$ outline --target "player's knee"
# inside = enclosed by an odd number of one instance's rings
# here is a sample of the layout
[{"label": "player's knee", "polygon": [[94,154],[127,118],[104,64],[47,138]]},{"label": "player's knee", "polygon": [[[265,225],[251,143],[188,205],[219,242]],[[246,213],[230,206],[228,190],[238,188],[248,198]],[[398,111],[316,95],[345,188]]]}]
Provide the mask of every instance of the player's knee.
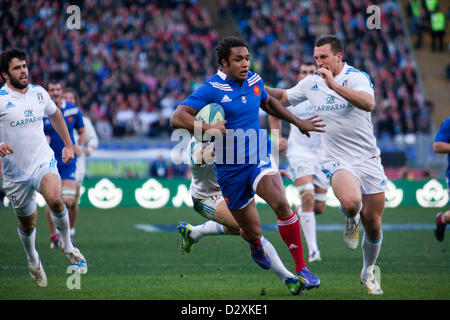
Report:
[{"label": "player's knee", "polygon": [[313,208],[314,204],[314,199],[315,201],[314,195],[312,190],[308,190],[306,191],[305,191],[301,194],[301,198],[302,206],[304,209],[309,208]]},{"label": "player's knee", "polygon": [[322,214],[325,210],[325,202],[318,202],[316,201],[314,205],[314,211],[316,215],[318,215]]},{"label": "player's knee", "polygon": [[353,216],[357,214],[359,212],[361,201],[362,200],[356,197],[355,198],[351,197],[344,197],[341,201],[341,206],[344,212]]},{"label": "player's knee", "polygon": [[271,206],[278,218],[286,218],[290,217],[292,213],[288,202],[280,199],[281,200],[275,201],[271,204]]},{"label": "player's knee", "polygon": [[62,212],[64,209],[65,205],[60,195],[50,195],[46,197],[46,202],[50,209],[54,212]]}]

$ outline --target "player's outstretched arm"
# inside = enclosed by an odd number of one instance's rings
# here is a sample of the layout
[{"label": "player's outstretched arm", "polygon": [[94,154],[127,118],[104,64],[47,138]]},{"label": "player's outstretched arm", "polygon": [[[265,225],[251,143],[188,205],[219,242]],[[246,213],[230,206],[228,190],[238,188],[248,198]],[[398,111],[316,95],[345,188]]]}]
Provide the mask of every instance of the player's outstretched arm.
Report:
[{"label": "player's outstretched arm", "polygon": [[178,129],[185,129],[194,134],[194,128],[196,125],[201,126],[202,132],[203,133],[208,130],[219,130],[222,135],[226,135],[226,130],[225,126],[226,120],[222,121],[219,121],[216,125],[212,126],[196,119],[195,118],[195,114],[198,112],[193,108],[186,105],[178,105],[177,109],[175,110],[170,119],[170,124],[173,128]]},{"label": "player's outstretched arm", "polygon": [[66,163],[74,159],[74,149],[73,144],[68,131],[67,126],[60,110],[56,109],[55,113],[48,115],[53,127],[63,141],[65,145],[64,149],[62,151],[62,159],[64,163]]},{"label": "player's outstretched arm", "polygon": [[323,120],[315,116],[311,117],[307,119],[302,119],[297,117],[285,108],[278,100],[274,98],[269,95],[267,100],[261,104],[261,108],[269,114],[278,118],[289,122],[293,124],[298,127],[301,132],[309,137],[309,131],[325,132],[322,128],[326,126],[323,124]]},{"label": "player's outstretched arm", "polygon": [[291,105],[291,104],[288,99],[286,90],[284,89],[272,88],[265,86],[264,87],[268,94],[278,100],[283,106],[287,107]]}]

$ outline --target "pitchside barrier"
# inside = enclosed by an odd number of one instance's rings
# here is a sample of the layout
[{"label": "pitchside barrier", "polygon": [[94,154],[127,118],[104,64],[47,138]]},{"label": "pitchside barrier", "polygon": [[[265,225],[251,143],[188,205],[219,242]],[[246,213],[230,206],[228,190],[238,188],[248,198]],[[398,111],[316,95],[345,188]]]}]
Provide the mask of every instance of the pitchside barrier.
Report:
[{"label": "pitchside barrier", "polygon": [[[178,207],[185,206],[192,207],[193,203],[189,191],[190,180],[182,179],[112,179],[105,178],[101,179],[86,179],[81,189],[80,206],[91,206],[101,209],[108,209],[116,207],[134,207],[138,206],[152,210],[168,206]],[[450,197],[446,187],[445,180],[430,179],[430,180],[387,180],[386,207],[394,208],[403,205],[411,205],[440,208],[446,206]],[[300,204],[300,197],[294,185],[289,181],[285,180],[286,195],[291,205]],[[339,203],[330,187],[327,196],[327,206],[337,207]],[[46,205],[42,195],[37,194],[37,203],[40,208]],[[260,197],[256,196],[256,204],[267,205]],[[9,201],[5,196],[4,205],[8,207]]]}]

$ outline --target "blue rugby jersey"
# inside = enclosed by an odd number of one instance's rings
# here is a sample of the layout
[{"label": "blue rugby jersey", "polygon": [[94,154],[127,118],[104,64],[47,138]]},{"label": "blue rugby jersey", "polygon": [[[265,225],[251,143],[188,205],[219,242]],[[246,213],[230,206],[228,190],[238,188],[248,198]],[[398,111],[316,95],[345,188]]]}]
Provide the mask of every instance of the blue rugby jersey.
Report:
[{"label": "blue rugby jersey", "polygon": [[250,164],[255,164],[260,162],[260,160],[267,161],[270,151],[270,142],[267,130],[261,128],[260,123],[259,114],[260,104],[268,99],[268,95],[264,88],[264,84],[262,79],[257,73],[249,72],[247,78],[243,83],[241,87],[238,82],[227,77],[225,73],[218,71],[219,72],[206,81],[180,104],[192,107],[198,111],[207,104],[212,103],[217,103],[224,107],[227,133],[221,142],[215,142],[216,162],[216,169],[233,169]]},{"label": "blue rugby jersey", "polygon": [[[75,143],[74,138],[74,129],[84,128],[84,124],[81,111],[78,107],[63,100],[63,103],[61,111],[69,132],[70,137],[73,143]],[[56,160],[60,163],[62,163],[62,151],[64,147],[64,143],[52,126],[50,119],[46,116],[44,119],[44,131],[45,135],[50,137],[50,146],[53,150],[55,155]],[[77,157],[75,156],[74,161]]]},{"label": "blue rugby jersey", "polygon": [[[443,142],[450,143],[450,117],[447,117],[443,122],[435,137],[435,142]],[[446,177],[450,180],[450,152],[447,156],[448,165],[446,173]]]}]

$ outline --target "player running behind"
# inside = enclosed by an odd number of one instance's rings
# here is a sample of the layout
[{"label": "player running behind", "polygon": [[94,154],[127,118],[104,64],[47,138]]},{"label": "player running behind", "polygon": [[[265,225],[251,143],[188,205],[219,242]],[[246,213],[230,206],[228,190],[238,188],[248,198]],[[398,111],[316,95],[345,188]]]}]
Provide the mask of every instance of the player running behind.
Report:
[{"label": "player running behind", "polygon": [[369,294],[379,294],[383,293],[373,273],[374,266],[377,260],[382,242],[382,219],[385,203],[385,193],[387,181],[380,157],[380,151],[376,144],[370,113],[375,109],[375,103],[373,86],[368,75],[343,62],[344,47],[342,41],[334,35],[326,35],[318,38],[315,43],[314,56],[318,69],[315,75],[308,76],[291,89],[278,91],[268,89],[269,94],[274,95],[285,106],[294,105],[308,99],[315,112],[323,118],[327,125],[327,131],[322,137],[324,156],[322,170],[330,180],[331,187],[340,203],[341,212],[346,216],[344,239],[350,249],[356,249],[359,241],[359,229],[361,220],[364,227],[365,233],[362,241],[363,265],[360,276],[361,282]]},{"label": "player running behind", "polygon": [[[194,245],[203,237],[210,235],[239,235],[240,228],[236,221],[228,209],[217,182],[213,162],[214,152],[212,143],[202,143],[198,142],[193,138],[187,151],[192,155],[189,166],[191,171],[191,179],[190,190],[194,205],[194,210],[208,220],[208,221],[200,225],[192,225],[186,222],[180,222],[176,228],[181,235],[180,251],[190,253]],[[291,294],[296,295],[300,293],[303,288],[296,276],[286,269],[272,244],[262,235],[261,243],[271,262],[270,268],[280,279],[287,287]]]},{"label": "player running behind", "polygon": [[[61,160],[62,150],[64,146],[62,141],[56,133],[49,119],[44,117],[44,132],[46,135],[50,146],[54,152],[57,163],[57,168],[62,180],[62,192],[64,203],[68,209],[70,225],[72,229],[74,225],[74,214],[76,190],[75,172],[76,170],[77,157],[81,154],[81,149],[79,145],[75,145],[74,134],[75,129],[79,135],[79,142],[82,146],[86,141],[86,134],[82,117],[82,113],[78,107],[62,99],[62,84],[58,81],[51,80],[48,85],[49,95],[59,109],[60,109],[67,126],[71,140],[74,145],[75,159],[64,164]],[[50,239],[50,248],[56,248],[59,246],[59,235],[55,225],[50,216],[50,211],[47,205],[46,210],[46,215],[48,224]]]},{"label": "player running behind", "polygon": [[[171,118],[172,127],[186,129],[195,134],[197,128],[203,132],[212,129],[216,136],[214,144],[222,146],[215,149],[215,163],[216,177],[228,207],[241,229],[241,236],[250,244],[253,258],[257,263],[270,268],[270,261],[261,243],[262,230],[254,198],[255,192],[269,204],[277,216],[278,226],[281,237],[287,245],[295,263],[300,282],[308,289],[320,286],[320,280],[310,272],[304,261],[299,222],[297,216],[290,208],[285,193],[281,177],[275,164],[271,159],[270,143],[267,131],[261,129],[259,118],[259,109],[263,108],[266,112],[296,125],[301,131],[309,136],[308,130],[323,132],[321,120],[314,117],[306,120],[298,119],[265,92],[263,81],[259,75],[249,71],[250,57],[248,45],[238,37],[225,37],[216,48],[217,59],[222,69],[203,84],[177,107]],[[204,106],[212,102],[221,104],[225,111],[225,120],[212,126],[195,119],[195,114]]]},{"label": "player running behind", "polygon": [[[300,132],[297,127],[291,124],[290,131],[287,143],[285,138],[281,136],[278,140],[279,152],[285,152],[289,163],[288,171],[300,195],[301,205],[296,208],[297,215],[299,216],[301,227],[305,237],[308,248],[309,254],[308,262],[321,261],[321,255],[317,244],[316,227],[316,220],[315,215],[323,213],[329,185],[327,178],[321,170],[321,133],[311,132],[310,139]],[[314,115],[314,109],[307,100],[297,105],[289,107],[288,110],[300,118],[308,118]],[[309,62],[301,64],[298,77],[299,81],[315,73],[316,67],[314,63]],[[269,115],[269,122],[271,130],[277,130],[281,133],[281,120],[275,117]]]},{"label": "player running behind", "polygon": [[[80,147],[81,154],[77,157],[75,177],[76,185],[76,189],[75,200],[72,214],[70,217],[70,226],[71,224],[70,233],[72,242],[75,243],[74,239],[76,231],[75,227],[78,217],[79,207],[80,189],[83,183],[86,173],[86,157],[90,156],[93,151],[98,147],[99,140],[94,127],[89,117],[85,115],[82,116],[86,134],[87,141],[83,146],[80,142],[80,137],[76,131],[74,131],[74,139]],[[77,106],[82,110],[81,101],[77,92],[72,88],[64,88],[62,99]]]},{"label": "player running behind", "polygon": [[[436,135],[433,145],[433,151],[436,153],[447,154],[448,168],[447,166],[446,175],[447,189],[450,197],[450,117],[447,117],[443,122],[440,127]],[[443,241],[446,227],[450,222],[450,210],[444,212],[439,212],[436,217],[436,222],[435,235],[438,241]]]},{"label": "player running behind", "polygon": [[51,218],[58,228],[61,236],[61,250],[80,273],[87,273],[87,267],[86,260],[77,248],[71,244],[69,230],[69,220],[66,207],[61,196],[61,181],[57,169],[53,151],[48,144],[43,129],[43,117],[47,115],[64,143],[61,159],[65,164],[74,158],[73,145],[61,113],[54,103],[45,89],[40,86],[29,83],[26,53],[22,49],[12,48],[2,52],[0,56],[0,73],[6,84],[0,89],[0,117],[1,133],[0,154],[2,158],[3,188],[11,203],[19,221],[17,230],[27,256],[29,273],[39,287],[47,287],[47,278],[40,258],[35,246],[37,213],[36,191],[41,193],[51,210]]}]

